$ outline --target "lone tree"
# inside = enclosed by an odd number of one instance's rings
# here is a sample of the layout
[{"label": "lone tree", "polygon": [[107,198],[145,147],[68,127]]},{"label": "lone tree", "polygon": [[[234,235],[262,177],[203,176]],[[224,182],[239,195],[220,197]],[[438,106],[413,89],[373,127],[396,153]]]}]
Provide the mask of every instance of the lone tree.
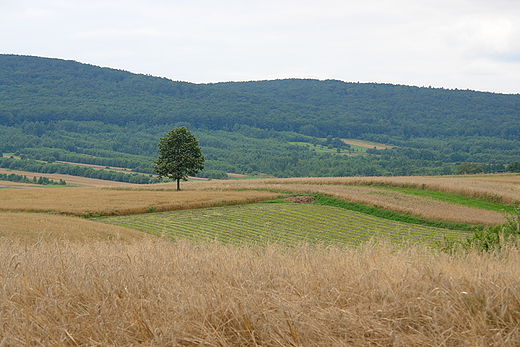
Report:
[{"label": "lone tree", "polygon": [[177,181],[177,190],[180,190],[180,180],[187,180],[188,175],[193,176],[204,169],[204,158],[201,153],[201,149],[198,144],[198,140],[188,131],[186,127],[178,127],[169,131],[165,137],[160,138],[158,145],[159,156],[154,162],[153,170],[159,175],[159,178],[165,177]]}]

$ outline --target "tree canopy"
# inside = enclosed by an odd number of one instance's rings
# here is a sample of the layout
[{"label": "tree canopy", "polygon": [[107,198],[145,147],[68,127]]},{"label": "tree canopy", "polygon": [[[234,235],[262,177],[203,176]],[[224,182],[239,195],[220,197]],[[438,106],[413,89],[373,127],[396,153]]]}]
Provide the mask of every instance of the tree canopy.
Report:
[{"label": "tree canopy", "polygon": [[200,171],[204,169],[204,157],[198,144],[198,140],[190,133],[186,127],[177,127],[170,130],[166,136],[161,138],[158,144],[159,156],[154,162],[153,170],[159,175],[159,178],[165,177],[177,181],[177,190],[180,190],[180,180],[186,180],[188,176],[194,176]]}]

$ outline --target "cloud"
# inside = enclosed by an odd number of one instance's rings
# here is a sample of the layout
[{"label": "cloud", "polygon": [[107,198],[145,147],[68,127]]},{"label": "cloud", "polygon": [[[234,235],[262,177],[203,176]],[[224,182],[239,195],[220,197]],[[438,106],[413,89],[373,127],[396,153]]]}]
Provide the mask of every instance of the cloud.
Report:
[{"label": "cloud", "polygon": [[331,78],[352,81],[368,81],[479,89],[510,92],[520,92],[516,78],[520,77],[520,3],[516,0],[367,0],[363,1],[345,0],[152,0],[145,2],[134,0],[19,0],[0,3],[0,48],[2,52],[57,57],[193,82],[264,79],[294,77]]},{"label": "cloud", "polygon": [[484,56],[500,60],[507,57],[520,55],[520,25],[510,19],[500,18],[484,18],[472,17],[470,18],[465,18],[454,26],[449,36],[451,38],[452,44],[457,46],[462,50],[464,54],[470,58],[478,58]]}]

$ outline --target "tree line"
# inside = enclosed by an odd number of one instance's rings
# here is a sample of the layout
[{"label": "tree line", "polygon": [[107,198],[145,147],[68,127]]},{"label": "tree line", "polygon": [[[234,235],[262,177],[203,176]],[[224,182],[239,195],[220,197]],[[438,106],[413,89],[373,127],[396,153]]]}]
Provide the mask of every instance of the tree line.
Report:
[{"label": "tree line", "polygon": [[15,170],[42,173],[55,173],[62,174],[107,180],[141,184],[157,183],[161,181],[154,176],[135,173],[129,173],[119,172],[103,169],[96,169],[84,166],[59,163],[49,163],[32,160],[26,160],[7,158],[0,158],[0,167]]},{"label": "tree line", "polygon": [[[228,172],[250,175],[259,174],[269,174],[279,177],[327,176],[455,174],[458,165],[464,162],[475,162],[482,166],[484,172],[503,172],[507,166],[520,158],[520,152],[513,141],[490,138],[485,141],[456,139],[446,142],[432,140],[416,141],[416,148],[403,146],[384,150],[368,149],[365,154],[358,152],[349,152],[348,148],[334,147],[337,139],[331,137],[320,139],[296,133],[269,131],[240,125],[232,131],[194,129],[205,157],[205,170],[199,173],[199,177],[216,178],[226,178]],[[169,131],[166,126],[154,128],[158,135],[151,136],[143,130],[113,127],[103,132],[92,132],[88,134],[72,133],[62,142],[63,132],[52,130],[39,137],[32,135],[24,135],[19,127],[0,127],[0,147],[3,139],[10,139],[0,150],[18,148],[15,154],[25,159],[50,162],[63,161],[132,169],[134,173],[152,174],[152,160],[157,155],[156,148],[160,133]],[[125,138],[131,136],[136,145],[130,154],[109,149],[119,146],[113,140],[115,136]],[[99,170],[71,169],[66,165],[62,170],[73,174],[99,178]],[[104,176],[115,180],[126,181],[129,174],[114,174],[107,170]],[[319,146],[335,148],[334,153],[320,153]]]},{"label": "tree line", "polygon": [[8,174],[4,173],[0,173],[0,181],[9,181],[21,183],[26,183],[42,185],[66,185],[66,181],[62,179],[58,181],[53,180],[43,176],[38,177],[34,176],[31,180],[25,175],[13,174],[15,173]]}]

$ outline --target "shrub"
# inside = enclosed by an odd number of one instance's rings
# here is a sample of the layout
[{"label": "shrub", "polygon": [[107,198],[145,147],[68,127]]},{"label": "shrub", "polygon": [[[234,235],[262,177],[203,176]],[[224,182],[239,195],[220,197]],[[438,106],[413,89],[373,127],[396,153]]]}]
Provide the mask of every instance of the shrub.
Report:
[{"label": "shrub", "polygon": [[507,221],[504,224],[481,230],[476,230],[471,238],[467,241],[469,247],[482,251],[500,251],[504,245],[508,244],[509,245],[516,243],[520,234],[520,206],[516,206],[514,212],[506,214],[505,217]]}]

